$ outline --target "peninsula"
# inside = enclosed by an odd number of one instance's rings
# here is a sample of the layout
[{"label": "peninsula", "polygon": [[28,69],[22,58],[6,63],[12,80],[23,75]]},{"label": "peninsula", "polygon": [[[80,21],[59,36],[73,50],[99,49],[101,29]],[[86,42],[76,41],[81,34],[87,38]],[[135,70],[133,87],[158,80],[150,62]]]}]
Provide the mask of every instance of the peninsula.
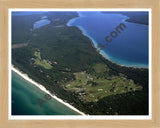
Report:
[{"label": "peninsula", "polygon": [[[94,115],[148,115],[148,68],[143,68],[127,67],[112,62],[101,55],[93,45],[90,39],[83,35],[82,31],[73,26],[67,26],[68,21],[78,16],[77,12],[48,12],[44,14],[20,15],[22,16],[12,15],[12,64],[20,71],[27,75],[29,77],[23,77],[32,80],[39,84],[41,89],[49,94],[54,94],[54,98],[60,101],[66,101],[67,106],[83,115],[85,114]],[[33,29],[33,25],[44,16],[50,21],[50,23],[35,29]],[[13,71],[17,71],[14,67]]]}]

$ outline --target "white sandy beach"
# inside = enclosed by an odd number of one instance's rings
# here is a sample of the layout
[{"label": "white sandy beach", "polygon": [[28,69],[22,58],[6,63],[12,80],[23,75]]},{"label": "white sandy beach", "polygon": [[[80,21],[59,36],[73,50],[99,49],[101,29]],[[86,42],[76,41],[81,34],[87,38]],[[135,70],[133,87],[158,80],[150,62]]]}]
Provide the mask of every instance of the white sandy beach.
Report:
[{"label": "white sandy beach", "polygon": [[86,115],[85,114],[74,107],[68,103],[65,102],[61,99],[56,96],[51,94],[44,86],[36,82],[27,76],[27,74],[22,73],[22,72],[15,68],[16,67],[11,66],[11,69],[23,78],[36,86],[41,90],[48,94],[53,98],[57,100],[59,102],[65,105],[71,109],[77,112],[82,115]]}]

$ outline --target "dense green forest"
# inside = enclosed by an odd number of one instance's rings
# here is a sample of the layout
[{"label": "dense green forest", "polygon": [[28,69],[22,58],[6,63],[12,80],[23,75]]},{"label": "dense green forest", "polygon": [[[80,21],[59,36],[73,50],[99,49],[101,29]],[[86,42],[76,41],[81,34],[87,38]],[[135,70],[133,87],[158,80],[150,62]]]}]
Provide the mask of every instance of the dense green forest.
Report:
[{"label": "dense green forest", "polygon": [[[126,67],[115,64],[101,56],[92,45],[91,41],[85,36],[82,33],[77,27],[69,27],[66,25],[69,20],[79,15],[75,12],[49,12],[44,14],[51,22],[51,23],[42,27],[33,30],[33,25],[36,21],[40,20],[43,14],[36,14],[24,16],[20,16],[12,15],[12,47],[14,44],[27,43],[24,47],[16,48],[12,49],[12,64],[19,69],[25,73],[31,78],[45,86],[50,92],[74,106],[81,111],[87,114],[94,115],[118,115],[116,114],[125,115],[148,115],[148,69],[142,68]],[[74,88],[69,89],[65,86],[77,79],[75,73],[84,72],[89,75],[94,77],[97,80],[95,81],[90,78],[86,78],[84,84],[94,87],[98,85],[97,81],[101,79],[113,80],[122,77],[126,79],[126,83],[133,80],[132,85],[141,86],[141,89],[137,90],[129,89],[123,93],[114,93],[114,90],[109,89],[111,95],[105,96],[100,98],[95,101],[88,101],[80,99],[75,90],[74,92]],[[78,83],[82,83],[80,78]],[[95,67],[98,63],[99,67]],[[127,90],[127,83],[125,87]],[[48,66],[48,68],[44,68]]]}]

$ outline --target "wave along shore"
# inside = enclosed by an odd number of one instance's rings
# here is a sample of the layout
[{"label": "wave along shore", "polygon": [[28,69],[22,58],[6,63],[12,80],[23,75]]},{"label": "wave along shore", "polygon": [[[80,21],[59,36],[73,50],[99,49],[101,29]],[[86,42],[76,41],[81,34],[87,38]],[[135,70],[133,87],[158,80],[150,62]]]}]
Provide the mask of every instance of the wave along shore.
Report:
[{"label": "wave along shore", "polygon": [[23,73],[17,69],[15,67],[11,66],[11,69],[19,75],[24,79],[29,82],[38,87],[39,89],[48,94],[53,98],[59,102],[63,104],[73,110],[77,112],[82,115],[86,115],[85,114],[74,107],[68,103],[64,102],[63,100],[52,94],[42,85],[36,82],[30,78],[29,79],[28,75]]}]

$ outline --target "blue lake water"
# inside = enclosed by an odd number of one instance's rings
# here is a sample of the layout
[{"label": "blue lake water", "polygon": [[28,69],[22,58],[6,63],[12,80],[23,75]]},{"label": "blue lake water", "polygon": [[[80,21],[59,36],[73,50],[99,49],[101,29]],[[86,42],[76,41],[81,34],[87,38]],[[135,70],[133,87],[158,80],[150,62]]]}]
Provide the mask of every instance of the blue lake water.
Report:
[{"label": "blue lake water", "polygon": [[50,24],[51,21],[47,19],[47,16],[45,16],[45,13],[48,13],[48,11],[23,11],[25,12],[21,11],[19,12],[17,11],[13,11],[12,14],[12,16],[26,16],[31,15],[44,14],[44,16],[42,16],[40,20],[35,22],[33,25],[33,29],[39,28],[48,24]]},{"label": "blue lake water", "polygon": [[[93,42],[96,48],[97,48],[98,43],[100,43],[104,45],[107,43],[108,44],[101,52],[105,57],[116,63],[127,66],[142,67],[148,67],[148,44],[149,46],[148,39],[148,25],[137,24],[135,23],[131,23],[124,21],[129,18],[128,17],[124,15],[118,14],[114,14],[108,13],[110,14],[98,12],[78,12],[80,17],[72,19],[68,24],[70,26],[76,26],[82,30],[84,34],[90,38]],[[109,43],[105,40],[106,36],[109,36],[112,31],[115,31],[115,28],[121,23],[125,23],[126,27],[117,37],[113,39],[111,43]]]},{"label": "blue lake water", "polygon": [[33,28],[34,29],[44,26],[48,24],[50,24],[51,21],[47,19],[44,19],[40,20],[34,23]]}]

